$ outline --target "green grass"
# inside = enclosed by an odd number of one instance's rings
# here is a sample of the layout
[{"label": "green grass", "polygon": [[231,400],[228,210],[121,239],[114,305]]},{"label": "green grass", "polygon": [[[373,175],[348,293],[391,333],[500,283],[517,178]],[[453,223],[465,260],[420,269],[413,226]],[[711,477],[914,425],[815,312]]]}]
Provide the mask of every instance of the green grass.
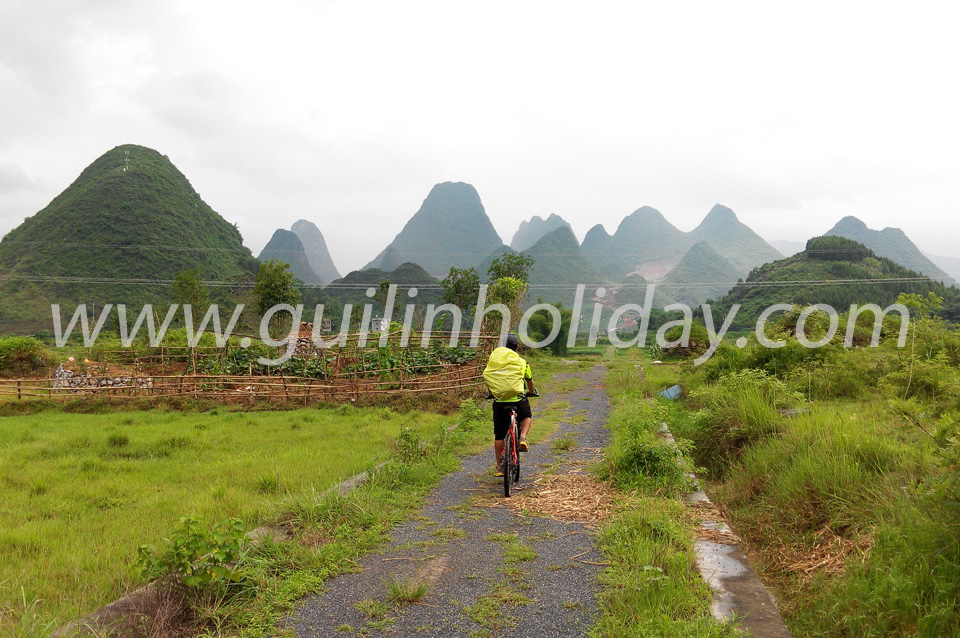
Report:
[{"label": "green grass", "polygon": [[[927,320],[916,323],[916,355],[890,347],[824,351],[819,361],[762,352],[724,353],[714,366],[676,368],[681,383],[703,388],[678,402],[687,409],[677,413],[673,432],[696,441],[695,458],[711,465],[714,474],[713,499],[727,511],[733,528],[756,551],[766,584],[775,586],[785,621],[796,638],[954,637],[960,636],[960,512],[957,493],[948,487],[956,477],[958,403],[957,328]],[[786,390],[795,394],[790,403],[801,411],[785,418],[778,413]],[[831,559],[837,569],[801,572],[796,563],[814,564]],[[759,376],[760,369],[778,376]]]},{"label": "green grass", "polygon": [[189,514],[207,523],[233,516],[241,518],[251,528],[269,518],[283,494],[321,490],[389,456],[402,424],[426,434],[451,421],[449,417],[420,413],[398,415],[384,409],[345,409],[288,412],[249,412],[171,413],[158,411],[97,415],[84,415],[49,412],[29,416],[4,418],[0,424],[0,556],[0,607],[17,617],[27,605],[38,619],[62,623],[116,599],[139,582],[131,567],[138,545],[158,542],[173,529],[179,516]]},{"label": "green grass", "polygon": [[603,524],[598,537],[598,546],[607,565],[600,575],[600,615],[590,634],[594,638],[618,638],[622,636],[704,638],[734,637],[734,628],[715,621],[710,612],[711,592],[695,567],[693,550],[694,534],[693,526],[679,497],[691,488],[686,473],[692,467],[683,450],[669,446],[657,435],[661,421],[671,421],[673,416],[668,407],[650,402],[650,377],[645,383],[634,367],[634,362],[615,362],[607,374],[607,388],[613,407],[609,420],[614,439],[605,451],[606,462],[598,466],[598,473],[612,483],[629,489],[634,496],[621,498],[613,518]]}]

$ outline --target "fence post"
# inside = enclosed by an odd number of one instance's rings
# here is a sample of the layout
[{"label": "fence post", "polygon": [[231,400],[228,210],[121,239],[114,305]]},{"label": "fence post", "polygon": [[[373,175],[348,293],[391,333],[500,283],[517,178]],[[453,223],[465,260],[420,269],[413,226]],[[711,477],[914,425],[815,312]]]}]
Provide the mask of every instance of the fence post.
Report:
[{"label": "fence post", "polygon": [[21,381],[19,378],[17,381],[17,399],[20,400],[21,398]]}]

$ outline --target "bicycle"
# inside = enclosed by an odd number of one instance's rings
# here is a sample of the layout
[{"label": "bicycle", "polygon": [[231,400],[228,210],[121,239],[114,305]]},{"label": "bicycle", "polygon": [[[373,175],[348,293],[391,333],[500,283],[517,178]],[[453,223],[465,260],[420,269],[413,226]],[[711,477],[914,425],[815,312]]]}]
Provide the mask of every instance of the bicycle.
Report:
[{"label": "bicycle", "polygon": [[[504,497],[510,497],[512,486],[520,481],[520,458],[518,446],[519,437],[515,406],[508,406],[507,410],[510,414],[510,426],[507,431],[504,440],[504,451],[501,457],[501,466],[503,470]],[[539,393],[526,393],[520,398],[538,397]],[[488,395],[487,399],[493,399],[492,395]]]}]

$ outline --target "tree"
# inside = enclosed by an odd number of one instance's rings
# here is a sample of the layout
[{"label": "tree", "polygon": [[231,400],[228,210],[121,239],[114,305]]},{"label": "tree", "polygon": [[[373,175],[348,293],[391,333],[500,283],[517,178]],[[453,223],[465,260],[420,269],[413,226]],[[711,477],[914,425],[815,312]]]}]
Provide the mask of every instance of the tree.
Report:
[{"label": "tree", "polygon": [[488,279],[492,282],[505,278],[512,278],[520,280],[525,283],[528,281],[529,271],[534,262],[533,258],[528,256],[523,253],[509,253],[494,259],[488,270]]},{"label": "tree", "polygon": [[[261,264],[256,277],[253,292],[258,314],[262,316],[272,307],[282,304],[297,305],[301,299],[301,294],[295,286],[295,280],[293,274],[289,271],[290,265],[281,261],[267,260]],[[271,321],[275,327],[279,325],[280,318],[278,314],[274,314]]]},{"label": "tree", "polygon": [[390,287],[392,284],[391,280],[387,279],[382,281],[381,281],[375,294],[373,299],[383,307],[385,312]]},{"label": "tree", "polygon": [[[535,312],[529,317],[527,334],[533,342],[539,342],[544,340],[552,333],[554,326],[554,315],[545,308]],[[556,337],[550,342],[542,346],[557,356],[565,356],[567,352],[567,344],[571,326],[572,310],[562,308],[562,304],[554,304],[560,315],[560,330]],[[543,303],[543,299],[538,299],[538,303]]]},{"label": "tree", "polygon": [[443,289],[443,301],[458,307],[464,312],[475,305],[478,298],[480,285],[478,272],[473,268],[463,269],[451,268],[449,274],[441,282]]},{"label": "tree", "polygon": [[174,302],[180,305],[191,305],[194,314],[203,313],[210,302],[210,296],[208,288],[202,283],[200,267],[192,269],[182,270],[176,274],[172,286]]}]

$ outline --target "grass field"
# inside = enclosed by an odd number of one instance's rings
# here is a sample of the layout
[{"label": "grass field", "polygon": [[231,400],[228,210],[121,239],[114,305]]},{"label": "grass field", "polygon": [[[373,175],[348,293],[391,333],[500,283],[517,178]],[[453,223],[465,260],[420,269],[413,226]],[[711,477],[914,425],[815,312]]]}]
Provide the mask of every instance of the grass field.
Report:
[{"label": "grass field", "polygon": [[251,528],[267,517],[284,494],[312,488],[323,489],[388,457],[403,424],[425,435],[453,422],[450,417],[426,413],[397,414],[386,409],[357,409],[347,406],[336,409],[303,409],[286,412],[227,412],[188,413],[156,411],[85,415],[48,411],[32,416],[0,418],[0,609],[13,618],[25,605],[42,618],[62,623],[120,597],[137,579],[131,568],[139,544],[155,543],[171,531],[181,515],[191,515],[208,524],[227,517],[239,517]]},{"label": "grass field", "polygon": [[[456,455],[489,447],[489,406],[471,405],[453,417],[425,412],[346,407],[284,411],[230,411],[222,407],[208,411],[144,410],[116,411],[123,406],[91,406],[110,413],[75,414],[45,404],[35,413],[0,418],[0,635],[45,636],[53,628],[108,603],[142,583],[133,565],[140,544],[157,544],[177,527],[177,518],[189,514],[205,525],[230,517],[240,517],[249,529],[263,523],[290,525],[295,535],[336,539],[334,543],[297,549],[296,543],[265,559],[270,576],[217,614],[244,635],[269,635],[273,620],[304,594],[318,589],[324,579],[382,540],[386,530],[415,505],[440,475],[456,466]],[[404,425],[413,429],[422,441],[446,441],[425,466],[388,468],[348,500],[329,501],[318,496],[326,488],[397,454],[397,437]],[[579,379],[552,380],[556,372],[574,372],[593,364],[561,365],[555,358],[531,356],[539,390],[554,397],[579,387]],[[535,443],[548,436],[568,405],[562,400],[544,408],[530,437]],[[454,437],[436,434],[459,419],[472,424]]]}]

